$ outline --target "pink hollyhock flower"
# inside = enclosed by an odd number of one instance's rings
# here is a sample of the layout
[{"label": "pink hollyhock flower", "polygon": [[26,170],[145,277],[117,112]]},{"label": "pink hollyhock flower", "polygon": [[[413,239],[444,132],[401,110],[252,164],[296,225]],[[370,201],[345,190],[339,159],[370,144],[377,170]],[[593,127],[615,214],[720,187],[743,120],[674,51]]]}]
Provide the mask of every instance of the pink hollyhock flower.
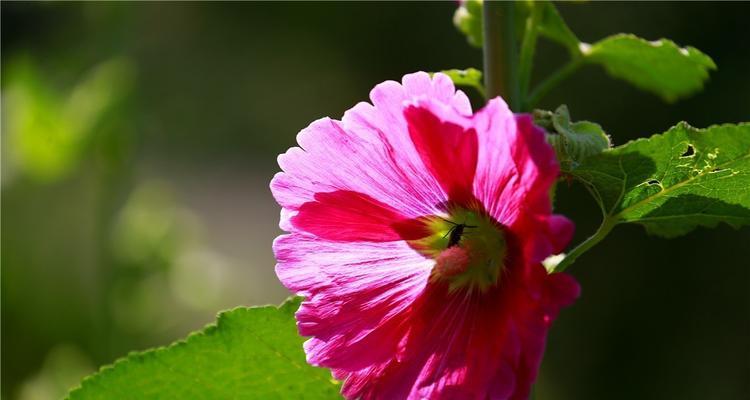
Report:
[{"label": "pink hollyhock flower", "polygon": [[309,363],[330,368],[337,379],[344,380],[342,392],[346,398],[381,399],[526,399],[539,367],[549,326],[561,307],[571,304],[579,293],[579,285],[566,274],[548,274],[540,263],[545,257],[562,250],[572,236],[573,224],[564,217],[551,214],[550,188],[559,173],[553,150],[528,115],[513,115],[501,98],[492,99],[483,110],[473,114],[466,94],[456,90],[447,75],[419,73],[404,76],[401,84],[389,80],[376,86],[370,95],[373,104],[361,102],[345,113],[342,121],[321,118],[299,133],[296,146],[278,158],[282,171],[271,182],[272,193],[282,207],[280,227],[289,232],[274,241],[277,275],[287,288],[306,297],[296,316],[301,335],[311,337],[304,345]]}]

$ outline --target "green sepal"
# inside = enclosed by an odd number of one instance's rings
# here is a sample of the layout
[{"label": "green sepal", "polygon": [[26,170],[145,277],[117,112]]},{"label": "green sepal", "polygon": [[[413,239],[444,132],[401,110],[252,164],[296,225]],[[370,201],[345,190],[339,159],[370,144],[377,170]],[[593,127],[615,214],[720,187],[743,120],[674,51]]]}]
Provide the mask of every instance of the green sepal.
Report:
[{"label": "green sepal", "polygon": [[547,140],[555,150],[560,167],[563,172],[569,172],[573,170],[584,160],[588,157],[598,154],[611,147],[611,141],[600,125],[589,121],[572,122],[566,105],[561,105],[553,112],[542,110],[534,110],[535,123],[547,129]]},{"label": "green sepal", "polygon": [[475,47],[481,48],[483,44],[483,25],[482,21],[483,11],[483,0],[466,0],[461,2],[459,6],[456,10],[453,17],[453,22],[457,29],[465,35],[469,44]]}]

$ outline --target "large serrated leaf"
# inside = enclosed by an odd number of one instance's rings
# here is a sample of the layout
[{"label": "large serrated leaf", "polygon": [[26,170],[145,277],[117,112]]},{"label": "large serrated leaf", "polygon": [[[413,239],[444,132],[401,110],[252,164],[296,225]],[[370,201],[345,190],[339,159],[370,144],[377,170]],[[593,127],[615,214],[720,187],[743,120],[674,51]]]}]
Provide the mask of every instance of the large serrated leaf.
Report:
[{"label": "large serrated leaf", "polygon": [[165,347],[129,355],[83,380],[81,385],[68,395],[69,400],[98,399],[326,399],[340,398],[338,386],[327,370],[312,367],[307,364],[302,349],[303,338],[298,336],[293,315],[302,300],[298,298],[287,301],[278,308],[272,306],[234,309],[220,314],[217,323],[190,335],[187,339]]},{"label": "large serrated leaf", "polygon": [[585,61],[602,65],[611,75],[625,80],[644,90],[652,92],[670,102],[699,90],[703,87],[704,81],[708,79],[709,70],[715,70],[716,66],[710,57],[693,47],[681,48],[671,41],[666,39],[648,41],[629,34],[617,34],[582,48]]},{"label": "large serrated leaf", "polygon": [[643,224],[650,233],[668,237],[672,237],[684,234],[699,226],[712,227],[721,222],[737,227],[750,224],[750,123],[720,125],[698,130],[685,123],[681,123],[662,134],[631,142],[585,159],[578,167],[568,172],[586,184],[601,206],[607,217],[614,221]]}]

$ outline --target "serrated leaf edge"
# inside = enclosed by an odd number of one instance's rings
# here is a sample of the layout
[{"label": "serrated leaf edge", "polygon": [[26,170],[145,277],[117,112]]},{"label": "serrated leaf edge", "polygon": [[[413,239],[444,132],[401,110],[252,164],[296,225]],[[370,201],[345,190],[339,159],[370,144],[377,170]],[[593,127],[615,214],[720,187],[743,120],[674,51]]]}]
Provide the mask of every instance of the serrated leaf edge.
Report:
[{"label": "serrated leaf edge", "polygon": [[[206,336],[210,336],[216,333],[224,324],[229,315],[241,311],[249,312],[255,309],[263,309],[271,307],[281,310],[291,305],[296,302],[300,302],[302,298],[298,296],[291,296],[279,305],[270,304],[253,306],[239,306],[217,313],[216,321],[207,324],[199,330],[191,332],[184,339],[180,339],[169,344],[141,351],[133,351],[109,364],[102,366],[95,372],[83,378],[78,385],[70,389],[64,400],[71,400],[76,393],[85,389],[85,386],[93,381],[109,374],[119,366],[130,362],[141,361],[167,351],[187,345],[197,337]],[[331,384],[333,380],[324,382]],[[300,364],[295,367],[301,368]]]},{"label": "serrated leaf edge", "polygon": [[[603,153],[617,151],[632,145],[650,140],[657,137],[662,137],[677,129],[686,129],[701,134],[713,129],[743,128],[750,127],[750,122],[744,122],[736,124],[728,123],[711,125],[706,128],[696,128],[683,120],[662,133],[629,141],[622,145],[604,151]],[[707,173],[700,173],[647,197],[621,210],[615,214],[611,214],[611,210],[605,210],[603,204],[599,201],[606,218],[616,219],[617,224],[626,223],[637,223],[645,227],[649,233],[650,231],[647,226],[639,221],[624,221],[621,219],[623,214],[630,210],[640,206],[671,191],[684,185],[697,178],[704,176]],[[596,192],[597,197],[601,197],[591,183],[576,175],[576,178],[582,181],[593,194]],[[735,229],[739,229],[739,225],[731,223],[727,221],[720,221],[710,226],[715,226],[723,222]],[[750,152],[728,162],[735,162],[750,156]],[[613,178],[624,181],[628,178],[626,172],[623,178],[611,176]],[[616,205],[620,203],[622,194],[615,204]],[[622,191],[624,192],[625,188],[623,183]],[[725,164],[715,166],[720,167]]]},{"label": "serrated leaf edge", "polygon": [[673,102],[677,99],[687,97],[702,89],[709,77],[709,71],[713,70],[717,70],[717,66],[710,56],[696,48],[691,46],[682,47],[672,40],[665,38],[650,41],[630,33],[618,33],[599,40],[592,44],[580,42],[579,49],[584,61],[593,64],[598,64],[610,73],[610,67],[605,63],[601,63],[596,58],[595,48],[606,41],[624,39],[631,39],[651,46],[655,48],[665,46],[671,47],[675,49],[682,55],[688,58],[704,68],[702,78],[695,87],[678,94],[670,94],[664,93],[628,80],[621,77],[616,78],[623,79],[643,90],[654,93],[668,102]]}]

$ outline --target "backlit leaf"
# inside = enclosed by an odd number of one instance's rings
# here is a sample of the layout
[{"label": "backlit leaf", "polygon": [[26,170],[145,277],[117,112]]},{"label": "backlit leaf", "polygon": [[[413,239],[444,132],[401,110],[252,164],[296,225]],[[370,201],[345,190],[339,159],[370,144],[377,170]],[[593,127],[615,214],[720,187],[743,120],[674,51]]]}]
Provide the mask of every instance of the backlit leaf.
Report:
[{"label": "backlit leaf", "polygon": [[672,41],[665,39],[648,41],[629,34],[618,34],[606,38],[590,46],[584,45],[582,49],[586,62],[602,65],[612,76],[623,79],[644,90],[652,92],[671,102],[700,90],[709,75],[709,70],[715,70],[716,66],[710,57],[693,47],[680,48]]},{"label": "backlit leaf", "polygon": [[482,21],[483,9],[483,0],[466,0],[460,2],[458,7],[454,13],[453,22],[457,29],[465,35],[470,45],[477,47],[482,47],[483,43],[483,25]]},{"label": "backlit leaf", "polygon": [[165,347],[129,355],[84,380],[79,388],[74,389],[69,395],[69,400],[98,399],[326,399],[340,398],[338,385],[327,370],[312,367],[307,364],[302,348],[303,338],[298,336],[293,315],[301,302],[298,298],[288,301],[278,308],[273,306],[234,309],[220,314],[217,323],[190,335],[187,339]]},{"label": "backlit leaf", "polygon": [[610,138],[598,124],[588,121],[572,122],[567,106],[562,105],[554,112],[535,110],[534,115],[536,124],[545,127],[548,131],[547,140],[555,149],[558,160],[563,171],[569,171],[575,168],[586,158],[601,152],[611,147]]},{"label": "backlit leaf", "polygon": [[567,25],[552,2],[548,1],[535,2],[526,3],[534,7],[539,7],[539,19],[537,28],[541,34],[550,39],[559,43],[567,48],[570,52],[575,54],[579,52],[580,41]]},{"label": "backlit leaf", "polygon": [[466,86],[476,89],[484,98],[485,94],[485,89],[482,80],[482,72],[474,68],[470,68],[463,70],[459,69],[455,69],[440,71],[450,77],[454,84],[458,86]]},{"label": "backlit leaf", "polygon": [[630,142],[586,159],[569,173],[587,185],[607,216],[617,222],[636,223],[643,225],[651,233],[667,237],[672,237],[684,234],[699,226],[713,227],[722,222],[737,227],[750,224],[750,123],[720,125],[698,130],[685,123],[681,123],[662,134]]}]

